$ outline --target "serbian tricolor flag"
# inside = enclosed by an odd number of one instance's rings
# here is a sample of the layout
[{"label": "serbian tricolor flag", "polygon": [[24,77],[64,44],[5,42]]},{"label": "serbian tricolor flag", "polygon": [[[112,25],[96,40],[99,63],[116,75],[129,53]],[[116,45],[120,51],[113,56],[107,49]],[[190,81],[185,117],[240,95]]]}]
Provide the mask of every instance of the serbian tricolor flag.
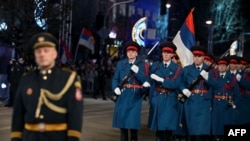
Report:
[{"label": "serbian tricolor flag", "polygon": [[177,48],[176,52],[180,59],[181,63],[182,66],[184,67],[193,63],[193,55],[190,49],[191,49],[191,47],[195,45],[195,34],[193,18],[193,15],[194,7],[188,15],[185,21],[181,27],[181,28],[177,33],[173,40],[173,42],[177,47]]},{"label": "serbian tricolor flag", "polygon": [[85,28],[83,28],[80,36],[78,44],[81,45],[85,46],[86,47],[92,51],[93,54],[94,50],[94,38],[92,32]]}]

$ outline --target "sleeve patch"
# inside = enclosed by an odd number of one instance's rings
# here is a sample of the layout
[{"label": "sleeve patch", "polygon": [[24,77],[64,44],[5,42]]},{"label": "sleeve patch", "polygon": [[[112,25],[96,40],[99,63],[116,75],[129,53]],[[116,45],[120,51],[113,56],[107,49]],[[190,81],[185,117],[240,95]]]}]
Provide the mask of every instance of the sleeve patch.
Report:
[{"label": "sleeve patch", "polygon": [[80,88],[76,88],[75,95],[76,100],[78,101],[82,101],[83,97],[82,96],[82,90]]}]

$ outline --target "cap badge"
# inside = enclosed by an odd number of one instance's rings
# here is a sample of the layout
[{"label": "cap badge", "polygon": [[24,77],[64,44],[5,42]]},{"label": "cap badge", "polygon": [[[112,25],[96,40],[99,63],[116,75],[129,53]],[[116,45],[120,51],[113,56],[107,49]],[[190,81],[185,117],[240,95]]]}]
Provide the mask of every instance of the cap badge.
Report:
[{"label": "cap badge", "polygon": [[38,42],[44,42],[45,38],[41,36],[41,37],[38,38]]}]

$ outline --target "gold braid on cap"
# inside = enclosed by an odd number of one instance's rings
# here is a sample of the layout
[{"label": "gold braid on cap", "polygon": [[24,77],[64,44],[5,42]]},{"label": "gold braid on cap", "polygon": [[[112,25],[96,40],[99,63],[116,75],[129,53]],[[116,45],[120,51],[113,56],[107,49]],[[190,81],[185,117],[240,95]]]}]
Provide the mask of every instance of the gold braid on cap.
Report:
[{"label": "gold braid on cap", "polygon": [[60,107],[52,103],[48,100],[48,98],[52,100],[56,100],[56,101],[61,99],[62,97],[70,87],[73,83],[76,75],[76,72],[72,72],[65,86],[64,87],[59,93],[55,94],[54,94],[47,90],[42,88],[40,90],[40,95],[38,103],[36,110],[36,114],[35,117],[38,118],[40,114],[41,108],[42,105],[44,104],[50,109],[53,111],[57,112],[58,113],[65,113],[67,112],[66,108]]}]

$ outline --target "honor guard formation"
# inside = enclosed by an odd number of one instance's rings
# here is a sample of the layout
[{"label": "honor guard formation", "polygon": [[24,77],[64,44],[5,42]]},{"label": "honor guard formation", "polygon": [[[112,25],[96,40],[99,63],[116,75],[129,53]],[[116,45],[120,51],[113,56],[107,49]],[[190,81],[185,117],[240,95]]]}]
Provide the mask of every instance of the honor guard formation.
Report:
[{"label": "honor guard formation", "polygon": [[158,141],[224,141],[224,130],[225,125],[250,125],[250,118],[248,117],[250,110],[248,107],[250,104],[249,96],[250,84],[250,72],[249,61],[245,58],[234,55],[228,55],[227,51],[217,59],[207,52],[206,48],[202,46],[194,46],[190,49],[193,55],[193,64],[183,67],[176,52],[176,45],[168,41],[162,41],[159,46],[161,59],[150,63],[140,60],[138,53],[140,49],[139,45],[134,42],[127,42],[124,46],[127,58],[118,61],[112,81],[112,88],[116,97],[114,101],[115,105],[113,120],[113,128],[120,128],[120,141],[135,141],[139,140],[137,135],[141,127],[140,117],[142,101],[145,97],[145,91],[148,91],[146,96],[149,106],[148,121],[147,125],[150,130],[155,133],[155,140]]},{"label": "honor guard formation", "polygon": [[[142,102],[147,102],[149,106],[147,121],[147,128],[154,133],[156,141],[223,141],[224,137],[225,125],[250,125],[250,68],[248,59],[234,55],[230,55],[226,52],[220,56],[214,56],[208,53],[205,47],[198,45],[191,48],[193,63],[189,65],[183,66],[176,51],[178,47],[173,42],[167,41],[162,41],[157,44],[159,60],[148,60],[147,58],[152,50],[146,56],[142,57],[141,52],[141,47],[136,41],[127,41],[123,46],[124,57],[113,62],[116,66],[107,67],[107,60],[103,60],[102,66],[92,66],[84,64],[76,66],[70,68],[57,64],[58,48],[58,41],[51,33],[42,32],[33,36],[30,40],[29,45],[33,50],[34,60],[36,64],[36,68],[31,69],[22,67],[23,58],[20,58],[19,63],[11,59],[8,69],[8,78],[11,88],[9,101],[6,106],[13,106],[13,111],[11,129],[11,141],[76,141],[81,140],[83,119],[83,91],[87,94],[92,93],[92,97],[97,99],[98,94],[101,94],[103,100],[112,100],[114,105],[114,110],[111,128],[119,129],[120,141],[139,141],[139,133],[142,128],[141,114],[143,106]],[[107,87],[110,87],[111,95],[106,95]],[[18,74],[24,74],[21,76],[15,76]]]}]

